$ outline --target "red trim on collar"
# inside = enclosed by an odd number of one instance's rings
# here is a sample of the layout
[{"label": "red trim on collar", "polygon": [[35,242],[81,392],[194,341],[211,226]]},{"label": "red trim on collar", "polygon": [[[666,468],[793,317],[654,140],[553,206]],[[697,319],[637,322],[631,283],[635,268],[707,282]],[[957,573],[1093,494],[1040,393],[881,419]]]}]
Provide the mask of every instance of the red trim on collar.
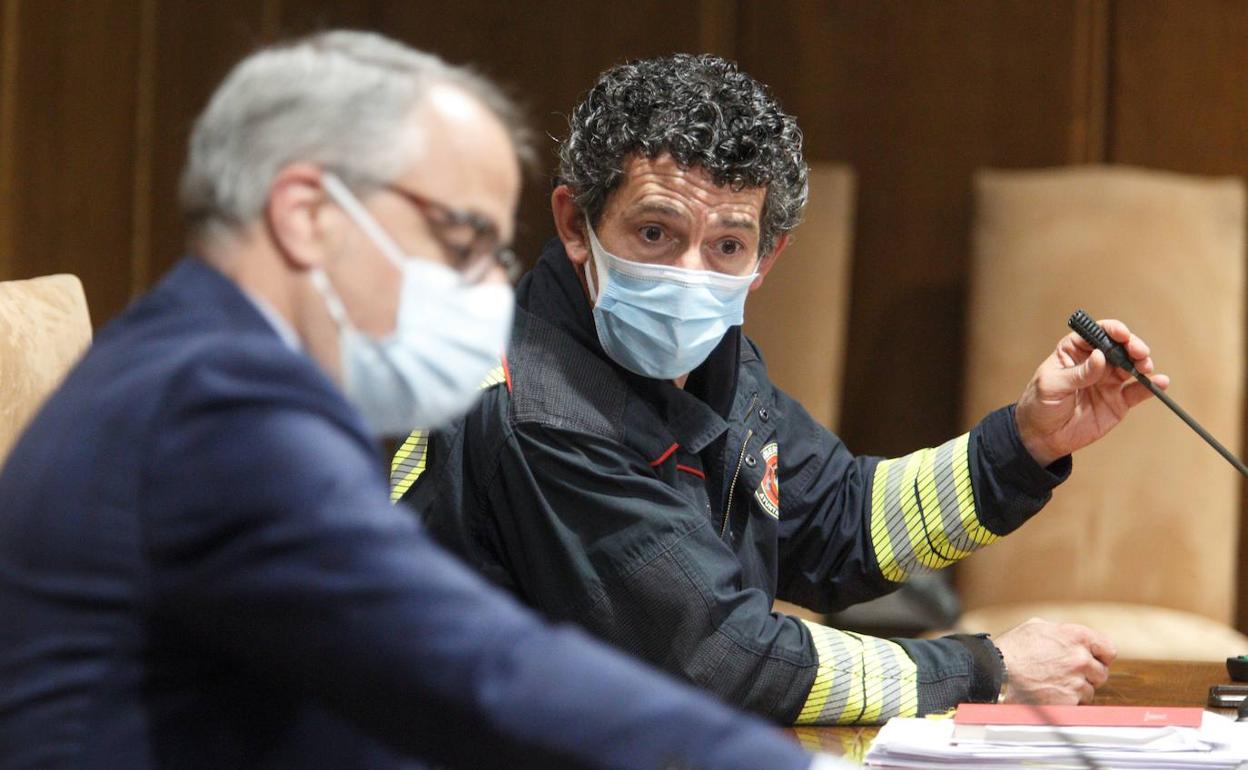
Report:
[{"label": "red trim on collar", "polygon": [[700,469],[677,463],[676,469],[692,475],[704,480],[706,477],[705,473]]},{"label": "red trim on collar", "polygon": [[666,461],[679,447],[678,443],[674,443],[657,458],[649,463],[651,467],[656,467]]},{"label": "red trim on collar", "polygon": [[512,391],[512,381],[509,364],[505,353],[501,357],[502,366],[505,379],[505,382],[509,395]]}]

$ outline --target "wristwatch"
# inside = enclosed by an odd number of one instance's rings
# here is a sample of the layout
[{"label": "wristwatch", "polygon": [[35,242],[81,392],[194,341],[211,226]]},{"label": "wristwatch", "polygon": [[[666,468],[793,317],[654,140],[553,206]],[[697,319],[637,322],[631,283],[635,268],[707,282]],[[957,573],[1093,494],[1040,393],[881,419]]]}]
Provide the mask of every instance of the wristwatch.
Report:
[{"label": "wristwatch", "polygon": [[991,639],[986,637],[1000,660],[1002,677],[1000,689],[996,699],[996,703],[1004,703],[1008,695],[1009,683],[1009,672],[1005,662],[1003,654],[1001,651]]}]

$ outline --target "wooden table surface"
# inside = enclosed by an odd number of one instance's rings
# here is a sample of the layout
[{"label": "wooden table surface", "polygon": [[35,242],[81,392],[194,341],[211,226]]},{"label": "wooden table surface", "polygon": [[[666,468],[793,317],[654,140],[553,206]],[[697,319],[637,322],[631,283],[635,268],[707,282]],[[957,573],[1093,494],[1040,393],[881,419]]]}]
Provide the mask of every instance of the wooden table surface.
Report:
[{"label": "wooden table surface", "polygon": [[[1108,705],[1205,706],[1210,685],[1230,682],[1224,663],[1133,660],[1120,660],[1112,664],[1110,680],[1097,691],[1093,704]],[[879,727],[795,727],[789,729],[803,746],[861,762],[870,743],[878,731]],[[1233,710],[1218,710],[1233,715]]]}]

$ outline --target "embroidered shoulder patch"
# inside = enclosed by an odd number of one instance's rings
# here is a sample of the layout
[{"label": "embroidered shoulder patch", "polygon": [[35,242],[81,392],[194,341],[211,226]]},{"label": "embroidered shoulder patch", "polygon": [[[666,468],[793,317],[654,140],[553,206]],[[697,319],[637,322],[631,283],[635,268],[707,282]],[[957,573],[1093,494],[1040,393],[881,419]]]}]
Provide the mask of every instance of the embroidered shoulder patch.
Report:
[{"label": "embroidered shoulder patch", "polygon": [[770,516],[779,519],[778,451],[778,447],[776,442],[767,443],[762,449],[761,453],[765,463],[765,471],[761,482],[754,495],[757,502]]}]

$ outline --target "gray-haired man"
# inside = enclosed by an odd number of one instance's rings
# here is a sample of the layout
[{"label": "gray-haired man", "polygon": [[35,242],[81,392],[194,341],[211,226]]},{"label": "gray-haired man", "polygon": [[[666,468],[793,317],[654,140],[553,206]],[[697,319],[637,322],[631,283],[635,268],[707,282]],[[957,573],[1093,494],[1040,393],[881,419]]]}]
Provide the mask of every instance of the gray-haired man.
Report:
[{"label": "gray-haired man", "polygon": [[[916,570],[948,565],[1020,526],[1070,471],[1069,453],[1103,436],[1148,392],[1072,335],[1060,341],[1016,404],[991,414],[968,434],[899,459],[857,457],[769,380],[760,352],[740,331],[746,296],[774,268],[806,201],[806,172],[798,127],[763,87],[729,62],[709,56],[679,55],[624,64],[605,72],[573,112],[551,204],[558,236],[518,288],[519,310],[504,377],[456,427],[410,440],[397,455],[392,483],[425,508],[435,534],[521,598],[555,618],[576,620],[605,638],[744,707],[788,723],[867,723],[1001,697],[1072,703],[1090,699],[1115,654],[1111,641],[1085,627],[1030,621],[996,638],[959,635],[936,640],[884,640],[841,631],[770,611],[776,597],[826,611],[888,592]],[[1144,372],[1153,370],[1147,347],[1117,322],[1104,324],[1127,347]]]},{"label": "gray-haired man", "polygon": [[508,333],[512,292],[500,279],[521,178],[506,104],[489,83],[376,35],[332,32],[259,52],[235,67],[196,124],[182,186],[194,254],[104,331],[13,450],[0,484],[0,768],[393,768],[403,754],[461,767],[688,767],[803,770],[811,758],[768,725],[750,720],[567,629],[552,629],[491,588],[427,539],[409,515],[390,505],[373,438],[415,421],[443,421],[466,409]]}]

